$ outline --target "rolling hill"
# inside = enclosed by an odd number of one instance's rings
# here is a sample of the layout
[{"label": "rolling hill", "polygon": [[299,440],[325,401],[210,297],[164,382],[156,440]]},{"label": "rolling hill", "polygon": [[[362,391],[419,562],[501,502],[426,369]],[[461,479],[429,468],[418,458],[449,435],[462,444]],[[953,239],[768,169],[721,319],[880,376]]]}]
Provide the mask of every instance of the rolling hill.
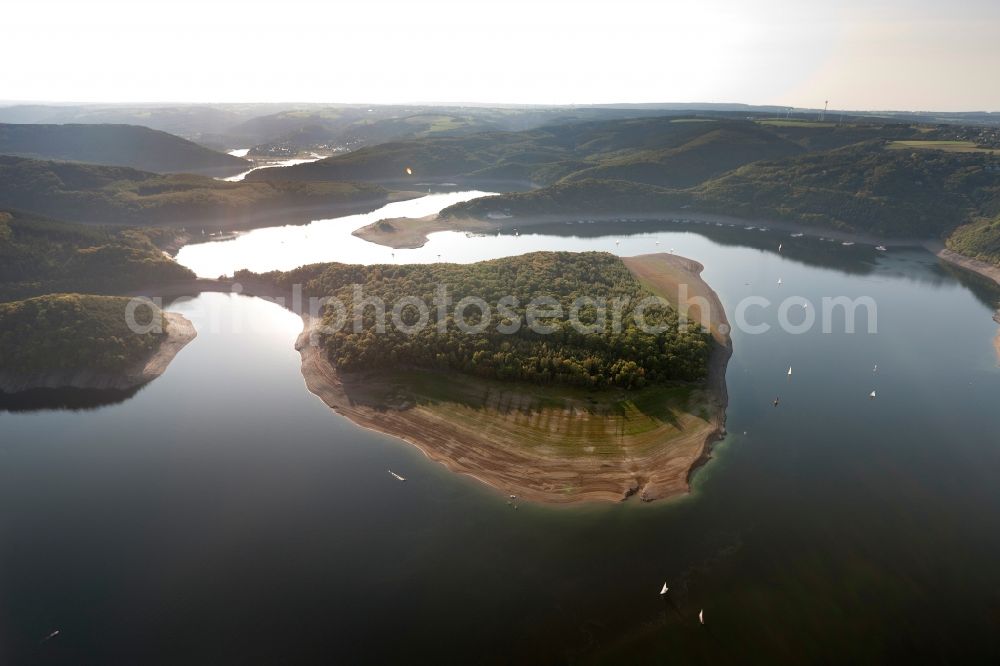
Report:
[{"label": "rolling hill", "polygon": [[756,161],[687,188],[660,187],[629,180],[590,179],[580,180],[568,179],[534,191],[491,196],[457,204],[442,211],[441,218],[486,218],[491,212],[502,211],[516,216],[607,213],[612,215],[689,210],[746,218],[779,220],[892,237],[943,238],[962,226],[953,241],[971,256],[996,256],[996,220],[1000,215],[1000,162],[988,153],[892,149],[880,141],[871,141],[827,151],[806,153],[775,160]]},{"label": "rolling hill", "polygon": [[16,211],[0,213],[0,302],[55,292],[86,292],[98,294],[117,294],[139,289],[156,283],[193,278],[193,273],[165,256],[152,242],[151,236],[156,230],[85,225],[62,222]]},{"label": "rolling hill", "polygon": [[416,180],[433,179],[485,184],[503,181],[523,185],[550,185],[563,180],[623,180],[662,187],[689,187],[746,164],[804,154],[820,147],[826,149],[886,136],[895,138],[913,136],[917,131],[907,126],[864,125],[841,128],[813,123],[792,127],[743,120],[665,117],[653,117],[591,122],[570,122],[517,132],[488,132],[449,136],[435,136],[384,143],[284,170],[279,174],[261,171],[251,174],[250,180],[290,179],[312,181],[351,179],[390,183],[406,181],[408,167]]},{"label": "rolling hill", "polygon": [[373,209],[400,195],[394,195],[380,186],[366,183],[225,182],[202,176],[187,174],[163,175],[127,168],[46,161],[0,156],[0,209],[14,209],[73,222],[128,225],[197,225],[207,228],[240,228],[312,220],[317,214],[334,215]]},{"label": "rolling hill", "polygon": [[168,133],[135,125],[101,124],[0,124],[0,154],[40,159],[65,161],[114,166],[124,166],[159,173],[193,173],[205,175],[224,176],[232,175],[249,168],[246,160],[212,150]]}]

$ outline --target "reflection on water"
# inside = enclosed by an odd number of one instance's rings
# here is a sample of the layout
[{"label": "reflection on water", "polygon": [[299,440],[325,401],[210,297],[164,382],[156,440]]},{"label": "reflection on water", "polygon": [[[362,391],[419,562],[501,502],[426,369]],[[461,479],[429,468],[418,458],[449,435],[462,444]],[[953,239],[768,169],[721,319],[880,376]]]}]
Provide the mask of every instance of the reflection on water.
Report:
[{"label": "reflection on water", "polygon": [[22,411],[63,410],[76,411],[94,409],[123,402],[134,396],[142,387],[128,390],[106,389],[101,390],[68,388],[56,389],[36,389],[10,394],[0,391],[0,411],[18,412]]},{"label": "reflection on water", "polygon": [[[232,182],[242,181],[250,173],[257,170],[286,167],[300,164],[313,162],[324,158],[320,155],[314,154],[308,158],[297,158],[282,160],[261,160],[260,164],[248,170],[232,176],[221,179]],[[229,152],[239,157],[245,157],[249,149],[242,149]],[[243,155],[236,155],[242,151]]]},{"label": "reflection on water", "polygon": [[[474,191],[430,195],[416,199],[391,203],[373,212],[313,222],[306,225],[293,225],[252,230],[232,240],[184,246],[177,255],[177,261],[190,268],[202,277],[216,277],[220,275],[232,275],[235,270],[245,268],[255,271],[288,270],[305,264],[328,261],[339,261],[347,263],[391,263],[395,260],[424,263],[437,260],[434,252],[425,248],[421,250],[395,250],[370,243],[352,235],[351,231],[388,217],[421,217],[432,214],[451,204],[488,194]],[[465,239],[465,234],[456,234],[460,238]],[[447,260],[458,261],[458,256]]]},{"label": "reflection on water", "polygon": [[[505,663],[741,663],[766,654],[765,663],[942,661],[995,663],[1000,551],[1000,446],[1000,377],[991,343],[996,331],[987,299],[920,249],[883,254],[814,240],[802,256],[775,231],[738,240],[710,229],[640,230],[608,236],[435,234],[425,249],[395,252],[350,239],[351,228],[391,213],[383,212],[247,234],[234,241],[186,247],[181,259],[202,274],[292,267],[304,261],[467,261],[540,249],[603,249],[629,255],[672,248],[705,264],[705,276],[729,309],[750,294],[778,303],[787,295],[871,297],[878,303],[878,334],[844,334],[842,326],[794,335],[780,329],[776,307],[755,309],[752,320],[772,327],[763,335],[734,332],[735,354],[728,369],[730,435],[694,478],[695,494],[675,502],[509,510],[503,497],[426,459],[413,447],[349,424],[306,391],[292,344],[302,322],[288,312],[258,299],[210,293],[172,304],[200,330],[164,375],[126,402],[86,412],[0,413],[0,663],[359,663],[414,662]],[[393,209],[425,214],[448,198],[429,198]],[[395,482],[385,470],[400,471],[408,482]],[[57,627],[59,640],[39,642]]]}]

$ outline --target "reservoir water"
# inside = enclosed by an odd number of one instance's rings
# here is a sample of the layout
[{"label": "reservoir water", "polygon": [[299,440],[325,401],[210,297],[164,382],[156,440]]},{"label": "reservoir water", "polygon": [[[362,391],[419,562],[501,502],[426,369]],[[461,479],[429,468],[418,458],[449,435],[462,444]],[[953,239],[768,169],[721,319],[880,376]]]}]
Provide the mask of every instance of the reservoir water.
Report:
[{"label": "reservoir water", "polygon": [[[761,335],[736,330],[728,377],[728,436],[694,478],[694,493],[675,501],[510,509],[502,495],[433,463],[405,443],[359,428],[330,410],[304,388],[293,342],[302,324],[296,316],[260,299],[209,293],[171,305],[193,321],[200,334],[161,377],[125,400],[81,410],[39,409],[0,412],[0,663],[588,663],[647,663],[997,661],[1000,645],[993,639],[1000,619],[1000,409],[1000,371],[993,343],[998,292],[979,278],[947,268],[923,250],[850,247],[777,231],[651,222],[618,225],[580,224],[515,236],[435,234],[423,249],[393,251],[354,238],[349,231],[384,216],[429,214],[469,192],[393,204],[374,214],[250,232],[232,241],[187,246],[177,258],[201,275],[288,268],[315,261],[386,262],[471,261],[543,249],[602,250],[631,255],[670,249],[699,261],[730,314],[748,295],[768,298],[774,305],[750,309],[747,319],[772,326]],[[778,304],[788,296],[803,296],[818,310],[823,297],[871,297],[877,305],[877,333],[869,335],[865,316],[848,335],[841,321],[794,335],[779,327]]]}]

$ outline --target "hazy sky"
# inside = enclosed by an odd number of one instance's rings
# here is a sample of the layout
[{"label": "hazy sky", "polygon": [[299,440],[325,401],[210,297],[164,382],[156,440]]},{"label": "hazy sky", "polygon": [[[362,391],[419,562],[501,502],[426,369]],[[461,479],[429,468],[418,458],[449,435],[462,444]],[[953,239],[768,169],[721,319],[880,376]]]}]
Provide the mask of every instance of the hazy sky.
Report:
[{"label": "hazy sky", "polygon": [[301,0],[9,0],[2,11],[4,64],[0,70],[0,100],[127,101],[461,102],[560,103],[659,102],[738,102],[818,107],[828,98],[831,108],[874,109],[1000,110],[1000,0],[874,0],[866,1],[692,0],[688,2],[629,0],[504,0],[488,3],[471,0],[312,2]]}]

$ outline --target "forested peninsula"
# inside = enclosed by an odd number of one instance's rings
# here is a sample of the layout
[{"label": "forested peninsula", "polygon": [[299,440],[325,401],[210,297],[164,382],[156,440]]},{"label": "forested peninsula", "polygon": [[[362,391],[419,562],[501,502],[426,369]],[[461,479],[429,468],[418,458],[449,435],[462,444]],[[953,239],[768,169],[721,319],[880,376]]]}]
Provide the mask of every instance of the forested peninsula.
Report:
[{"label": "forested peninsula", "polygon": [[[467,265],[373,265],[316,264],[288,272],[235,275],[252,292],[255,284],[286,291],[298,283],[309,296],[338,299],[350,314],[359,286],[365,298],[383,298],[390,312],[401,294],[432,304],[439,285],[447,284],[455,304],[472,295],[494,305],[507,297],[507,311],[492,307],[487,319],[479,308],[449,309],[443,317],[432,306],[420,331],[404,333],[390,325],[379,333],[376,307],[363,308],[360,319],[337,327],[340,309],[329,306],[316,318],[304,313],[307,324],[299,343],[307,386],[331,407],[361,425],[402,438],[452,469],[470,475],[505,492],[545,502],[563,503],[597,499],[620,500],[634,494],[649,500],[688,492],[690,471],[707,457],[710,444],[724,432],[724,370],[731,350],[723,310],[715,294],[699,279],[701,265],[669,254],[626,261],[605,253],[537,253]],[[585,334],[560,317],[545,317],[541,334],[526,324],[532,299],[548,298],[548,312],[561,308],[565,314],[581,295],[605,303],[620,302],[620,330],[610,316],[602,321],[596,308],[580,308],[580,324],[595,327]],[[677,301],[679,283],[712,304],[704,315]],[[638,302],[658,296],[663,298],[643,313],[657,332],[646,332],[634,323]],[[414,300],[397,311],[404,326],[416,326],[421,320]]]}]

